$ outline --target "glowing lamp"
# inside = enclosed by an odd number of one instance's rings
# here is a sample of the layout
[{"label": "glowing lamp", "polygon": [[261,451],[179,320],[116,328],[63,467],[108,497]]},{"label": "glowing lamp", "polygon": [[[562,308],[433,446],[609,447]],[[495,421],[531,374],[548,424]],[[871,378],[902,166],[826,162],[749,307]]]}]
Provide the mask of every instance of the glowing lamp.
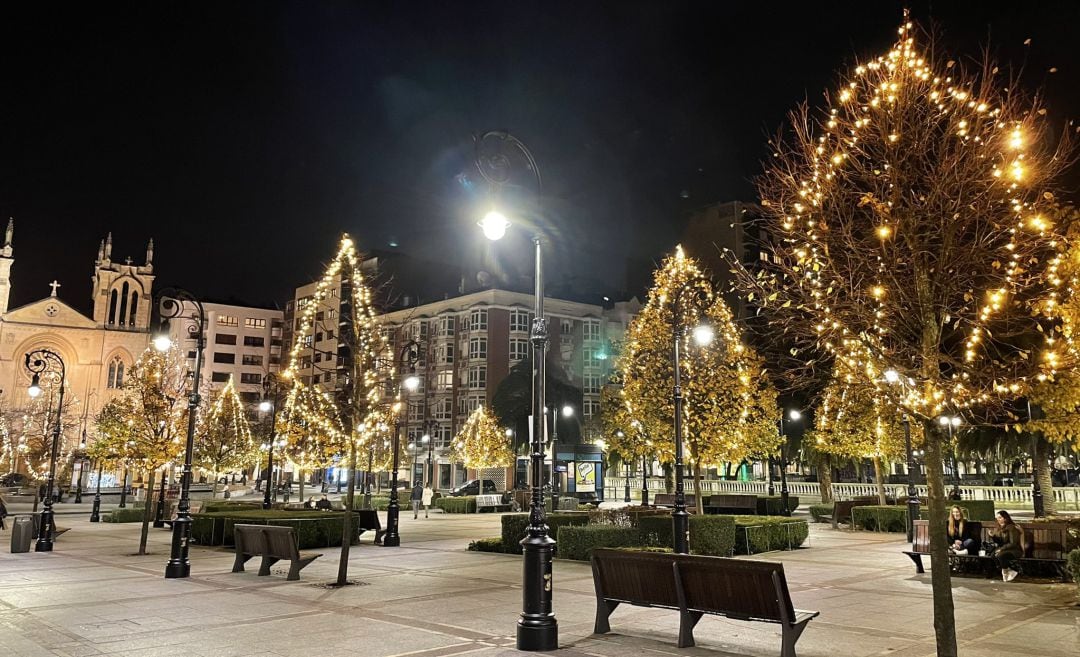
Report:
[{"label": "glowing lamp", "polygon": [[160,333],[153,338],[153,345],[156,350],[160,352],[166,352],[172,347],[172,341],[170,337],[167,333]]},{"label": "glowing lamp", "polygon": [[715,336],[713,328],[710,325],[704,324],[698,326],[693,329],[693,338],[696,344],[700,346],[705,346],[711,343]]},{"label": "glowing lamp", "polygon": [[800,420],[802,416],[800,410],[794,409],[789,412],[789,418],[794,421]]},{"label": "glowing lamp", "polygon": [[490,210],[479,223],[479,224],[485,236],[490,240],[495,241],[501,239],[505,234],[510,223],[504,215],[496,210]]},{"label": "glowing lamp", "polygon": [[31,384],[27,391],[29,396],[33,399],[35,399],[41,395],[42,391],[40,384],[40,379],[38,374],[34,374],[32,380]]},{"label": "glowing lamp", "polygon": [[272,408],[272,403],[268,400],[262,400],[259,405],[259,410],[263,412],[269,412]]},{"label": "glowing lamp", "polygon": [[419,377],[414,374],[411,374],[405,378],[403,384],[406,389],[410,392],[414,392],[418,389],[420,382]]}]

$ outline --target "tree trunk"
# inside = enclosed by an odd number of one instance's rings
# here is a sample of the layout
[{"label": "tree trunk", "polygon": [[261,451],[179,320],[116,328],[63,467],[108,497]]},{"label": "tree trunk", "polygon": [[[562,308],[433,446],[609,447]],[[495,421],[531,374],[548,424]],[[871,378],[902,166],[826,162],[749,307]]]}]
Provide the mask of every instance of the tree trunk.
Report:
[{"label": "tree trunk", "polygon": [[822,504],[829,504],[833,502],[832,480],[833,482],[831,467],[828,461],[823,461],[817,468],[818,476],[819,492]]},{"label": "tree trunk", "polygon": [[348,564],[351,543],[353,499],[355,488],[355,475],[357,462],[355,441],[351,441],[350,468],[343,522],[342,542],[336,586],[343,587],[347,583]]},{"label": "tree trunk", "polygon": [[880,456],[874,456],[872,460],[874,468],[874,476],[880,505],[884,506],[887,502],[886,497],[886,490],[883,475],[883,471]]},{"label": "tree trunk", "polygon": [[301,467],[299,470],[299,500],[302,504],[305,500],[305,480],[304,471]]},{"label": "tree trunk", "polygon": [[924,422],[929,510],[930,550],[932,564],[931,573],[935,632],[938,657],[957,657],[954,606],[952,594],[947,541],[947,503],[944,479],[942,437],[931,423]]},{"label": "tree trunk", "polygon": [[702,479],[700,462],[695,461],[694,468],[695,496],[695,507],[698,515],[703,515],[703,499],[701,487],[701,483]]},{"label": "tree trunk", "polygon": [[1052,477],[1050,462],[1050,448],[1047,442],[1038,437],[1035,441],[1035,452],[1033,456],[1033,475],[1038,482],[1042,493],[1045,516],[1055,515],[1057,511],[1054,497]]},{"label": "tree trunk", "polygon": [[142,523],[140,538],[140,543],[138,553],[140,555],[145,555],[147,546],[149,525],[152,519],[153,493],[155,474],[155,469],[151,468],[149,472],[147,487],[148,493],[144,505],[144,513]]},{"label": "tree trunk", "polygon": [[663,473],[665,488],[665,492],[671,495],[674,491],[674,472],[673,467],[669,464],[662,464]]}]

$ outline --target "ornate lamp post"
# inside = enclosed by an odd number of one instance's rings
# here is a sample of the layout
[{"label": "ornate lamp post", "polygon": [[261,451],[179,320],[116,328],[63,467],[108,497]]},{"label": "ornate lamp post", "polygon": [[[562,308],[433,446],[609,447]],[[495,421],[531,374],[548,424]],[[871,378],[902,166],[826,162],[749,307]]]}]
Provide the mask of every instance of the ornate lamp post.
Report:
[{"label": "ornate lamp post", "polygon": [[[402,401],[397,402],[398,410],[395,417],[392,445],[391,489],[389,502],[387,508],[387,529],[383,539],[383,547],[400,547],[399,520],[400,511],[398,482],[400,439],[403,421],[403,416],[406,424],[408,419],[408,395],[401,406]],[[399,353],[398,362],[408,366],[409,373],[400,384],[410,394],[419,388],[420,379],[415,372],[415,366],[419,359],[419,343],[415,340],[411,340],[402,347]]]},{"label": "ornate lamp post", "polygon": [[[694,305],[703,305],[712,289],[712,282],[702,277],[696,277],[676,291],[672,304],[672,355],[674,378],[673,398],[674,402],[675,470],[675,490],[674,509],[672,515],[673,523],[674,553],[689,554],[689,514],[686,509],[684,485],[684,475],[683,398],[681,381],[680,346],[685,336],[686,328],[682,315],[683,293],[692,289]],[[711,342],[714,336],[712,328],[707,325],[699,325],[693,331],[693,338],[698,345],[703,346]]]},{"label": "ornate lamp post", "polygon": [[956,447],[952,443],[954,435],[954,429],[958,428],[962,422],[961,416],[941,416],[938,423],[947,428],[949,439],[952,450],[952,465],[954,473],[953,492],[953,497],[960,500],[960,478],[956,455]]},{"label": "ornate lamp post", "polygon": [[[559,414],[559,410],[556,406],[552,406],[551,409],[553,424],[553,429],[551,443],[551,457],[552,461],[551,472],[551,508],[553,512],[558,511],[559,481],[559,475],[557,471],[557,445],[558,441],[557,426]],[[561,410],[562,417],[569,418],[574,415],[574,410],[572,406],[568,405],[564,405]]]},{"label": "ornate lamp post", "polygon": [[[546,319],[544,315],[544,296],[541,235],[533,236],[535,259],[534,318],[530,337],[533,361],[533,383],[530,482],[531,493],[529,523],[526,536],[521,542],[523,549],[523,604],[517,627],[516,648],[525,651],[547,651],[558,649],[558,624],[552,608],[552,559],[555,542],[549,535],[545,517],[542,488],[545,418],[545,364],[548,339]],[[504,131],[490,131],[476,137],[476,164],[481,176],[497,190],[509,182],[512,166],[507,150],[524,159],[526,167],[534,176],[538,194],[542,189],[542,178],[535,160],[530,151],[521,141]],[[480,224],[486,237],[496,241],[505,234],[509,221],[499,212],[491,210]]]},{"label": "ornate lamp post", "polygon": [[91,515],[89,521],[92,522],[100,522],[101,488],[101,484],[103,465],[102,459],[98,458],[98,467],[95,496],[93,502]]},{"label": "ornate lamp post", "polygon": [[159,293],[159,330],[153,342],[156,349],[163,352],[172,347],[169,332],[170,321],[183,316],[186,302],[192,304],[196,310],[186,319],[191,321],[187,327],[188,334],[196,341],[196,353],[190,393],[188,400],[188,423],[186,437],[184,461],[181,476],[181,485],[176,518],[173,522],[170,558],[165,571],[165,578],[186,578],[191,574],[188,553],[191,532],[190,499],[194,437],[200,396],[199,391],[202,359],[205,340],[205,313],[201,302],[188,291],[177,288],[168,288]]},{"label": "ornate lamp post", "polygon": [[[781,501],[782,509],[781,513],[786,516],[790,516],[791,512],[789,508],[789,492],[786,479],[787,457],[787,441],[784,429],[784,415],[782,412],[780,420],[780,436],[782,440],[780,457],[781,461]],[[802,416],[800,410],[794,409],[787,414],[790,421],[799,421]]]},{"label": "ornate lamp post", "polygon": [[[162,467],[158,501],[155,516],[153,523],[153,528],[162,528],[165,526],[164,519],[165,493],[167,475],[169,464],[164,464]],[[152,495],[152,490],[147,493]]]},{"label": "ornate lamp post", "polygon": [[262,509],[271,509],[273,500],[273,451],[275,446],[284,447],[284,441],[279,441],[276,434],[276,424],[277,410],[284,387],[280,378],[272,373],[268,373],[263,378],[262,384],[264,395],[259,405],[259,411],[271,413],[270,431],[267,442],[262,446],[266,449],[268,456],[264,495]]},{"label": "ornate lamp post", "polygon": [[[629,460],[624,461],[625,471],[624,503],[629,504],[631,503],[631,465]],[[621,442],[625,435],[621,430],[617,430],[616,433]]]},{"label": "ornate lamp post", "polygon": [[26,354],[24,365],[32,378],[28,393],[31,398],[36,398],[42,394],[41,379],[43,375],[51,377],[58,383],[59,389],[56,417],[52,427],[52,438],[47,485],[47,489],[35,551],[44,552],[53,551],[53,536],[55,532],[55,523],[53,507],[55,479],[55,470],[61,427],[66,370],[64,362],[58,354],[48,349],[39,349]]},{"label": "ornate lamp post", "polygon": [[[73,503],[82,503],[82,483],[86,462],[85,450],[87,445],[86,438],[86,431],[84,427],[82,431],[81,440],[79,447],[79,451],[76,457],[78,465],[78,475],[76,479],[76,494]],[[85,416],[84,418],[84,426],[85,424]]]},{"label": "ornate lamp post", "polygon": [[[426,487],[434,488],[435,473],[433,455],[434,438],[433,431],[435,424],[434,420],[427,420],[424,427],[425,429],[422,439],[428,446],[427,462],[426,467]],[[508,437],[513,434],[507,434]]]}]

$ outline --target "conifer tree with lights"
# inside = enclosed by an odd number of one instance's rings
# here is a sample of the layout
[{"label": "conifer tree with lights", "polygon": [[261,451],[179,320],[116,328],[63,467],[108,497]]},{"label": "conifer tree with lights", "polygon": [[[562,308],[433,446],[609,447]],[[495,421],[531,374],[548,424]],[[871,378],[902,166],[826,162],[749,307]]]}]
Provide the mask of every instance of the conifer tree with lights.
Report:
[{"label": "conifer tree with lights", "polygon": [[[741,334],[723,297],[716,292],[695,260],[686,256],[680,246],[674,255],[666,258],[658,269],[645,306],[629,325],[624,350],[617,363],[622,383],[623,418],[619,421],[635,430],[621,429],[630,443],[618,447],[637,454],[644,436],[656,436],[654,452],[661,462],[673,463],[675,447],[671,429],[674,417],[673,302],[680,289],[699,295],[701,304],[684,303],[676,322],[689,329],[705,322],[712,328],[715,337],[706,345],[694,344],[690,331],[684,331],[681,362],[684,409],[685,444],[699,491],[702,467],[775,454],[781,442],[777,425],[779,418],[776,394],[762,362],[754,350],[743,343]],[[696,495],[699,514],[702,506],[702,495]]]},{"label": "conifer tree with lights", "polygon": [[515,459],[511,444],[511,439],[506,433],[505,429],[499,426],[493,414],[489,413],[485,406],[481,405],[472,412],[452,441],[449,457],[452,462],[461,463],[467,468],[476,470],[478,479],[483,479],[483,470],[511,466]]},{"label": "conifer tree with lights", "polygon": [[[773,153],[757,183],[764,211],[760,246],[771,257],[753,272],[733,262],[743,293],[760,307],[777,337],[784,335],[807,369],[830,366],[923,425],[930,510],[930,551],[934,564],[948,564],[943,468],[945,437],[937,420],[941,415],[963,415],[969,424],[1010,423],[1010,407],[1041,377],[1052,377],[1072,359],[1073,339],[1068,323],[1056,310],[1070,292],[1061,272],[1066,227],[1052,223],[1044,209],[1053,202],[1059,173],[1070,158],[1068,142],[1054,140],[1038,98],[1027,95],[989,61],[972,71],[922,40],[911,23],[903,23],[895,46],[884,55],[857,64],[826,96],[824,109],[796,108],[788,130],[769,143]],[[949,568],[932,568],[937,655],[955,657],[957,651]]]},{"label": "conifer tree with lights", "polygon": [[[295,336],[284,377],[292,383],[286,399],[284,415],[302,422],[315,436],[326,440],[332,451],[349,460],[349,477],[342,545],[336,586],[347,585],[349,547],[354,532],[351,521],[359,449],[366,433],[360,427],[375,425],[375,418],[386,410],[380,403],[380,392],[389,373],[379,358],[386,346],[379,330],[370,287],[360,268],[359,255],[351,238],[345,234],[340,242],[338,251],[325,270],[312,296],[297,321]],[[337,333],[337,354],[326,354],[336,366],[331,379],[313,377],[303,378],[300,373],[304,352],[316,350],[315,332],[321,330],[322,310],[329,300],[335,300],[332,316],[337,318],[337,325],[329,327]]]},{"label": "conifer tree with lights", "polygon": [[197,431],[192,464],[211,473],[213,478],[212,497],[216,497],[220,476],[245,467],[257,458],[258,450],[249,425],[243,404],[235,387],[231,376],[225,387],[215,395],[208,411],[202,416]]}]

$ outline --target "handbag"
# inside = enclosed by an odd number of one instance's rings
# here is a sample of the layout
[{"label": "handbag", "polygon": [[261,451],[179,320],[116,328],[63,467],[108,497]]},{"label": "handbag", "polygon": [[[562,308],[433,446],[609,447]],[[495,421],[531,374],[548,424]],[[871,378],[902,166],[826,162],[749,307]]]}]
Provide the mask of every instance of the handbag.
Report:
[{"label": "handbag", "polygon": [[992,541],[982,541],[981,548],[984,553],[988,556],[992,555],[997,548],[998,547],[996,543]]}]

